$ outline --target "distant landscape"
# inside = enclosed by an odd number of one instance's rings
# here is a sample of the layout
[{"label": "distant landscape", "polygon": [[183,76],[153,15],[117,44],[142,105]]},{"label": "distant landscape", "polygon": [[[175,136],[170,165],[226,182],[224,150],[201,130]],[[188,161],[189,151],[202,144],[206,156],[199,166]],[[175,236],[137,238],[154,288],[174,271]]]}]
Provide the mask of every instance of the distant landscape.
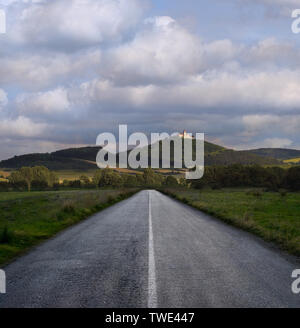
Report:
[{"label": "distant landscape", "polygon": [[[71,148],[57,151],[50,153],[42,153],[28,154],[14,157],[0,162],[0,167],[3,171],[21,168],[23,166],[44,166],[51,170],[55,170],[59,171],[66,170],[92,170],[97,168],[95,160],[96,160],[96,156],[101,147],[94,146],[94,147]],[[209,142],[205,142],[205,165],[209,166],[216,165],[229,165],[233,164],[252,165],[272,165],[297,164],[300,159],[300,150],[273,148],[267,148],[238,151],[226,148]]]},{"label": "distant landscape", "polygon": [[205,173],[203,179],[190,181],[184,178],[185,169],[149,169],[144,170],[118,169],[98,169],[95,160],[100,147],[88,147],[67,149],[49,153],[18,156],[0,162],[0,209],[2,213],[0,220],[0,248],[1,252],[0,263],[4,263],[40,241],[49,237],[58,231],[87,217],[92,214],[143,189],[157,189],[188,204],[234,225],[252,232],[269,241],[273,242],[293,254],[300,255],[300,167],[297,162],[300,157],[300,150],[267,148],[242,151],[235,151],[205,141]]}]

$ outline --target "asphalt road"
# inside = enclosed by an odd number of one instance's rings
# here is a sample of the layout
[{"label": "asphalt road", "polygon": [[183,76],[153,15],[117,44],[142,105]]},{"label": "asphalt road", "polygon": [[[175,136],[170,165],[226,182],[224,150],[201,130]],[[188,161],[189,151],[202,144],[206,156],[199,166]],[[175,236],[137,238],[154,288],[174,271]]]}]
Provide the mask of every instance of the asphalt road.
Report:
[{"label": "asphalt road", "polygon": [[282,253],[248,233],[238,230],[155,191],[144,191],[120,203],[61,233],[4,268],[7,276],[7,294],[0,294],[0,307],[157,307],[300,307],[300,295],[293,295],[291,289],[292,271],[300,267],[298,260]]}]

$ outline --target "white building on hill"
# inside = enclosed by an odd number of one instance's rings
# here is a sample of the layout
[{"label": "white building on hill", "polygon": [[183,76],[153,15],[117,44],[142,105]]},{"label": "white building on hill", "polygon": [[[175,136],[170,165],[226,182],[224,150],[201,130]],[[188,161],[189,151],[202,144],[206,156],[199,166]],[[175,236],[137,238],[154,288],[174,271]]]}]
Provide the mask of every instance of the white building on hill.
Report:
[{"label": "white building on hill", "polygon": [[188,131],[184,130],[182,134],[179,134],[179,138],[180,137],[184,139],[194,139],[193,135],[186,132]]}]

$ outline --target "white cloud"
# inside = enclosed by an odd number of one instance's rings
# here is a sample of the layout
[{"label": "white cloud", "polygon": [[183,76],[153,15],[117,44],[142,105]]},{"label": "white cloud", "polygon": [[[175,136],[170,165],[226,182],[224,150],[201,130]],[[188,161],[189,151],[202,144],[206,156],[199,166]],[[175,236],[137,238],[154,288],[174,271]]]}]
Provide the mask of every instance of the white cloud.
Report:
[{"label": "white cloud", "polygon": [[101,62],[101,51],[92,49],[78,54],[68,54],[70,55],[53,53],[35,54],[28,54],[25,52],[20,55],[9,55],[1,58],[0,73],[0,85],[12,85],[19,86],[26,90],[33,90],[47,88],[62,82],[68,82],[69,80],[80,79],[95,75],[97,70]]},{"label": "white cloud", "polygon": [[20,12],[16,12],[16,21],[13,27],[12,35],[15,41],[25,45],[33,45],[51,47],[55,49],[63,49],[68,50],[93,45],[104,42],[110,42],[113,40],[120,40],[125,33],[137,23],[143,13],[144,8],[143,1],[135,0],[52,0],[35,3],[31,1],[24,4],[20,5]]},{"label": "white cloud", "polygon": [[202,62],[203,50],[199,39],[180,26],[176,21],[169,17],[158,17],[150,18],[145,21],[143,29],[139,31],[133,40],[114,49],[108,52],[107,57],[107,70],[103,70],[105,75],[120,84],[147,84],[151,83],[176,81],[183,77],[197,73],[201,68]]},{"label": "white cloud", "polygon": [[14,137],[12,138],[21,137],[25,137],[25,138],[41,136],[46,128],[46,124],[38,123],[33,122],[33,121],[28,118],[23,116],[19,116],[18,118],[14,119],[5,119],[0,121],[0,136],[3,137]]},{"label": "white cloud", "polygon": [[21,114],[50,114],[55,115],[59,113],[65,112],[70,110],[70,104],[68,99],[68,95],[66,90],[62,88],[58,88],[51,91],[20,95],[17,99],[17,106]]},{"label": "white cloud", "polygon": [[274,148],[282,148],[286,147],[291,146],[293,142],[290,140],[286,138],[268,138],[262,141],[264,142],[261,143],[261,147],[264,147],[269,148],[267,147]]}]

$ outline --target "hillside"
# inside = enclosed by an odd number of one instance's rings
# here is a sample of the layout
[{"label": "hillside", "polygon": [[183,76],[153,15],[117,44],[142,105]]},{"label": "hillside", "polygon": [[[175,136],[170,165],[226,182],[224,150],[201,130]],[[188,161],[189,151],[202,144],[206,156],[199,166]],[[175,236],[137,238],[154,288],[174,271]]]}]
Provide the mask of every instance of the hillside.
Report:
[{"label": "hillside", "polygon": [[[13,169],[17,169],[23,166],[38,166],[42,165],[52,170],[88,170],[97,168],[95,162],[96,156],[101,147],[84,147],[80,148],[72,148],[49,153],[32,154],[17,156],[0,162],[0,168]],[[254,152],[257,150],[249,151],[234,151],[209,142],[205,142],[205,165],[223,165],[238,164],[249,165],[253,164],[266,165],[276,165],[282,163],[274,158],[267,157],[267,155],[261,155]],[[171,155],[171,163],[172,161],[172,153]]]},{"label": "hillside", "polygon": [[255,165],[253,164],[262,165],[278,165],[282,163],[278,160],[273,158],[260,156],[252,153],[248,151],[242,151],[227,150],[214,154],[207,154],[205,157],[205,165],[229,165],[233,164],[250,165]]},{"label": "hillside", "polygon": [[82,148],[75,148],[57,151],[52,153],[41,153],[16,156],[10,159],[6,160],[0,162],[0,168],[13,169],[17,169],[23,166],[44,166],[52,170],[86,170],[96,168],[95,164],[88,162],[91,161],[95,161],[96,155],[101,147],[84,147]]},{"label": "hillside", "polygon": [[291,149],[271,148],[263,148],[259,149],[256,149],[247,151],[247,152],[264,157],[271,157],[280,160],[286,160],[300,157],[300,150]]}]

